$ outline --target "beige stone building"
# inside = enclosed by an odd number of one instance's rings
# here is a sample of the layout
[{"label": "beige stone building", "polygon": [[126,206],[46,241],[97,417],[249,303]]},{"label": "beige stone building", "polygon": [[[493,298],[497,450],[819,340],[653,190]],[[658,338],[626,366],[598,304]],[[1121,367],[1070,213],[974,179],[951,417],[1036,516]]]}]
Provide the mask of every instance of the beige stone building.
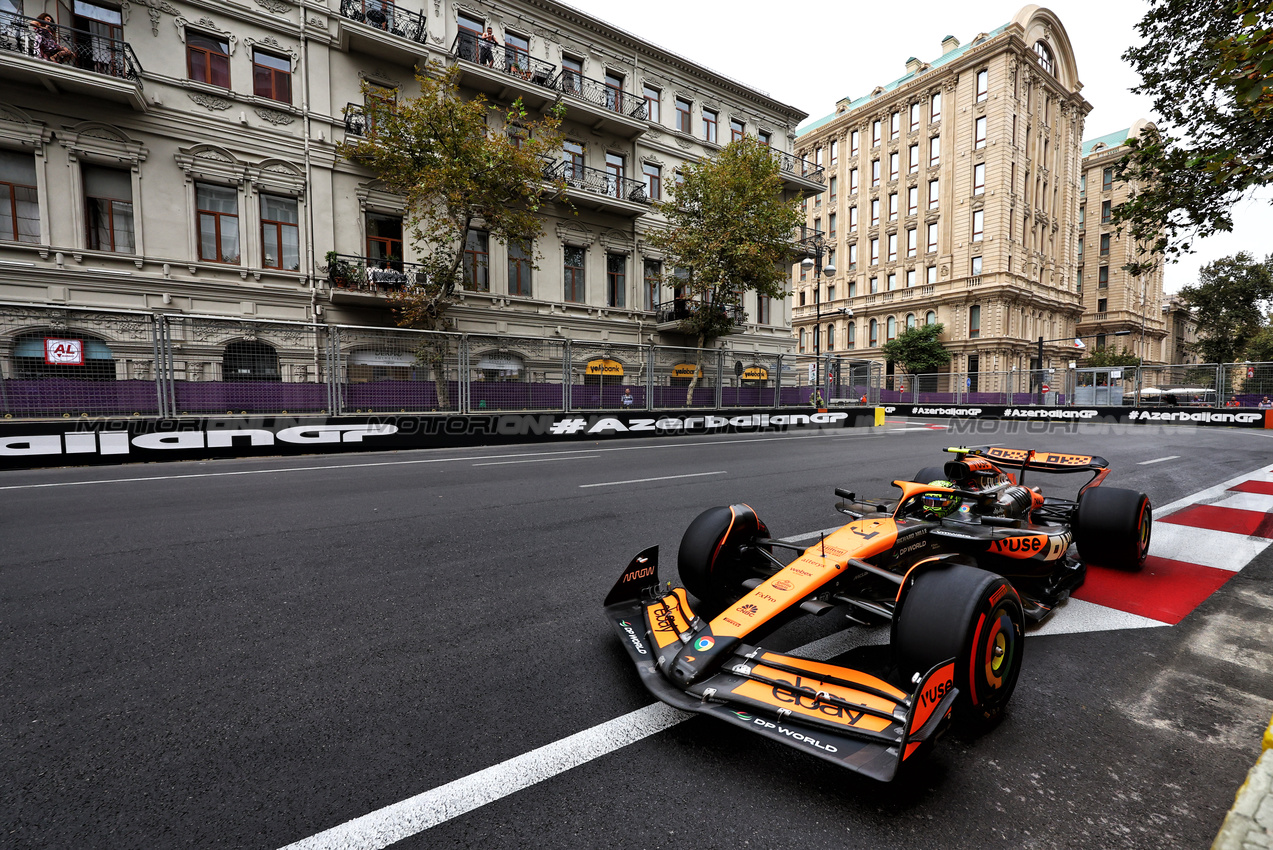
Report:
[{"label": "beige stone building", "polygon": [[[1083,97],[1073,53],[1062,23],[1048,10],[1029,5],[1010,22],[963,45],[953,36],[943,39],[941,55],[929,61],[908,59],[904,76],[861,97],[842,99],[833,115],[811,125],[798,137],[798,153],[828,163],[828,192],[807,204],[809,228],[825,231],[834,251],[835,277],[825,281],[816,306],[811,275],[795,270],[795,333],[806,351],[813,351],[816,313],[823,314],[817,342],[822,351],[847,351],[882,360],[881,345],[909,326],[937,321],[945,325],[944,342],[953,355],[950,371],[976,373],[1031,369],[1038,340],[1072,337],[1082,309],[1074,285],[1077,273],[1077,213],[1084,120],[1091,107]],[[1073,349],[1060,342],[1045,345],[1044,367],[1060,365]]]},{"label": "beige stone building", "polygon": [[1162,320],[1165,327],[1165,335],[1163,341],[1163,360],[1168,364],[1198,364],[1201,360],[1200,356],[1190,348],[1198,342],[1198,324],[1190,309],[1178,296],[1172,295],[1163,300],[1161,310]]},{"label": "beige stone building", "polygon": [[[1093,349],[1109,345],[1119,350],[1126,349],[1147,364],[1175,363],[1168,338],[1163,295],[1163,272],[1161,264],[1148,274],[1133,278],[1123,267],[1128,263],[1142,258],[1146,252],[1109,221],[1112,211],[1122,204],[1136,187],[1114,178],[1115,162],[1128,152],[1127,142],[1152,124],[1141,119],[1129,128],[1083,142],[1083,174],[1078,213],[1079,247],[1078,291],[1082,302],[1083,314],[1077,330],[1080,335],[1094,337],[1089,343]],[[1130,335],[1115,339],[1111,334],[1126,330]]]},{"label": "beige stone building", "polygon": [[[532,111],[565,103],[565,151],[545,169],[566,176],[573,208],[550,205],[536,247],[539,267],[479,234],[467,247],[470,279],[453,315],[457,330],[478,334],[685,344],[665,310],[672,300],[669,287],[650,284],[664,261],[645,238],[661,222],[651,203],[665,196],[680,167],[746,133],[768,143],[782,164],[787,196],[811,196],[823,190],[822,172],[790,155],[802,111],[553,0],[402,0],[144,0],[120,3],[103,0],[0,0],[0,301],[12,305],[129,309],[241,319],[391,325],[385,293],[411,279],[414,249],[403,225],[401,202],[362,169],[336,155],[336,144],[362,128],[363,83],[378,97],[409,97],[415,89],[412,68],[433,61],[461,66],[466,95],[480,92],[502,105],[520,96]],[[779,353],[792,350],[790,303],[749,296],[728,344],[735,349]],[[43,333],[38,316],[0,326],[0,363],[10,378],[21,337]],[[149,341],[101,335],[99,340],[122,374],[130,356],[142,375]],[[288,341],[264,335],[252,341],[277,349],[286,380],[305,379],[305,356],[287,357]],[[205,340],[205,369],[215,373],[231,337]],[[43,30],[32,19],[47,11],[55,23]],[[490,26],[497,44],[477,40]]]}]

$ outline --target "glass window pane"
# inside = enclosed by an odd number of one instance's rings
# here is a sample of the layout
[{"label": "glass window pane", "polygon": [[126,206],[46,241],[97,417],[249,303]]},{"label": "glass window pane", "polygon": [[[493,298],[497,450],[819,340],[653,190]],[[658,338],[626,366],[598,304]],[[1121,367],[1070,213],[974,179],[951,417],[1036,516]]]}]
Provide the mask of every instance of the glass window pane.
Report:
[{"label": "glass window pane", "polygon": [[293,224],[298,223],[298,205],[296,199],[269,195],[261,195],[261,215],[264,220],[283,222]]},{"label": "glass window pane", "polygon": [[270,268],[279,268],[280,264],[278,229],[277,225],[265,225],[262,229],[262,236],[263,266]]},{"label": "glass window pane", "polygon": [[123,253],[133,253],[135,249],[134,244],[134,231],[133,204],[129,202],[113,201],[114,250]]},{"label": "glass window pane", "polygon": [[207,184],[197,184],[198,209],[210,212],[231,213],[237,213],[237,193],[235,189]]}]

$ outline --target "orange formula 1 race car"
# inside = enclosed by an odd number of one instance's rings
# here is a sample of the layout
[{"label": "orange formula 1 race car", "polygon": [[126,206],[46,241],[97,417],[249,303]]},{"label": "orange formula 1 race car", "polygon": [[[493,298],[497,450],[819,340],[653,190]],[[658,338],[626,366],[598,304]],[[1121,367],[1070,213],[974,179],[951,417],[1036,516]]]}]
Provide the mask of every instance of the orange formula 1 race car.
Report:
[{"label": "orange formula 1 race car", "polygon": [[[723,719],[882,781],[892,780],[904,764],[933,743],[954,719],[979,727],[999,719],[1014,690],[1022,663],[1024,624],[1041,621],[1082,582],[1089,562],[1133,571],[1143,567],[1150,541],[1152,508],[1144,493],[1101,486],[1110,469],[1102,457],[985,447],[948,449],[956,459],[892,483],[902,492],[895,500],[862,500],[839,488],[837,509],[853,521],[806,548],[775,539],[747,505],[710,508],[691,523],[681,540],[677,567],[685,587],[659,583],[657,546],[644,550],[632,560],[604,601],[605,611],[651,693],[670,706]],[[845,623],[891,623],[890,648],[850,668],[761,649],[759,640],[801,614],[821,615],[834,611],[846,613]],[[1036,473],[1091,473],[1074,499],[1053,498],[1027,483]],[[794,560],[776,558],[774,550],[791,550]]]}]

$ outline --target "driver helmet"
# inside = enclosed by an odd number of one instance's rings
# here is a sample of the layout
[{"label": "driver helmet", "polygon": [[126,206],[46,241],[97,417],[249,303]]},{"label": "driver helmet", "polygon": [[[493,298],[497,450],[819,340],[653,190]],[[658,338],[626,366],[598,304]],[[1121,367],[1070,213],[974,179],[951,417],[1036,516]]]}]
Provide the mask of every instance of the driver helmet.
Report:
[{"label": "driver helmet", "polygon": [[[928,492],[921,497],[921,501],[926,511],[940,518],[948,516],[958,510],[962,502],[962,498],[956,494],[939,492]],[[930,486],[948,487],[952,488],[956,486],[950,480],[936,480],[929,482]]]}]

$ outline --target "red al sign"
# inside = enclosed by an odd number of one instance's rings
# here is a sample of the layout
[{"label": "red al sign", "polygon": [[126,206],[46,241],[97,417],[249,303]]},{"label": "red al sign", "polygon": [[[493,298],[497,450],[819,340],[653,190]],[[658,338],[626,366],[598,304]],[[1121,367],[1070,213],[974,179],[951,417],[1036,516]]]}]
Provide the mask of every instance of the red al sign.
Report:
[{"label": "red al sign", "polygon": [[44,338],[46,364],[63,365],[84,365],[83,341],[78,339]]}]

